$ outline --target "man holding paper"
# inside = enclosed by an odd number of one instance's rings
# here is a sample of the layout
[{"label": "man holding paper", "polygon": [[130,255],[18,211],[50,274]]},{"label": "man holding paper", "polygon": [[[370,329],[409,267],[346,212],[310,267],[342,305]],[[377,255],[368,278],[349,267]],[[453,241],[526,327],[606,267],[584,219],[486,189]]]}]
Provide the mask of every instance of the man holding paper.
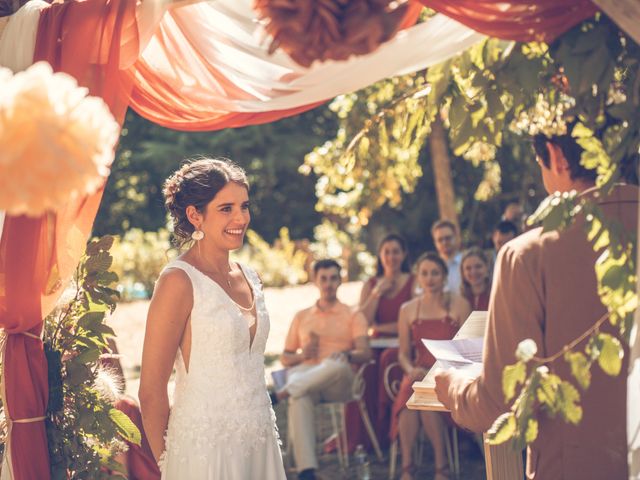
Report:
[{"label": "man holding paper", "polygon": [[[441,371],[436,376],[436,392],[440,401],[450,410],[457,423],[478,433],[489,429],[496,418],[509,409],[504,398],[501,379],[505,366],[516,363],[515,352],[520,342],[528,338],[536,342],[538,357],[546,357],[562,351],[563,347],[589,329],[606,311],[598,295],[594,265],[598,255],[587,240],[583,219],[577,219],[573,225],[563,231],[543,233],[541,228],[532,230],[507,243],[498,255],[494,276],[494,287],[490,301],[483,356],[483,373],[474,380],[464,378],[453,370]],[[626,420],[626,358],[621,372],[617,377],[608,376],[596,365],[591,369],[592,379],[588,390],[581,392],[583,417],[577,426],[542,413],[538,415],[539,429],[537,438],[527,449],[527,478],[543,480],[566,479],[627,479]],[[596,171],[586,169],[579,163],[582,149],[571,135],[571,124],[567,134],[548,137],[538,133],[534,138],[534,144],[545,187],[549,193],[576,190],[581,195],[594,197],[607,216],[619,220],[629,235],[636,235],[638,188],[626,185],[617,185],[609,196],[602,197],[595,186]],[[561,357],[547,366],[564,380],[573,380],[568,363]],[[613,332],[606,321],[601,330]]]}]

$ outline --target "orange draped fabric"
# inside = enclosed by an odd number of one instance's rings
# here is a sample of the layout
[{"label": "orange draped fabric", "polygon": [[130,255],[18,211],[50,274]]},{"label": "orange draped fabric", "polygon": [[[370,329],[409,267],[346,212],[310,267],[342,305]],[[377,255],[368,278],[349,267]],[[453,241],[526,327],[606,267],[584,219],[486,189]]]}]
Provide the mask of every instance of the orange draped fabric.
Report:
[{"label": "orange draped fabric", "polygon": [[[164,81],[152,67],[142,59],[139,59],[135,66],[127,72],[135,83],[129,105],[144,118],[167,128],[191,131],[210,131],[266,123],[302,113],[323,104],[323,101],[288,109],[259,112],[231,112],[218,110],[202,103],[192,92],[188,97],[182,93],[182,85]],[[220,89],[237,93],[237,87],[205,60],[197,66],[208,70],[211,77],[216,79]],[[419,2],[411,2],[400,29],[408,28],[415,24],[423,7]],[[174,52],[176,39],[165,33],[161,25],[155,36],[165,52]],[[180,48],[195,51],[194,57],[199,57],[195,46],[188,41],[186,34],[180,43]],[[190,65],[180,63],[181,58],[173,56],[173,61],[177,62],[175,67],[188,73]],[[249,94],[245,93],[249,99]]]},{"label": "orange draped fabric", "polygon": [[[43,317],[49,313],[72,274],[83,251],[102,195],[100,191],[93,195],[67,204],[57,212],[35,218],[6,216],[0,248],[0,324],[8,334],[4,360],[6,411],[9,418],[16,420],[11,427],[10,447],[13,478],[17,480],[46,479],[50,478],[46,433],[43,421],[32,421],[45,415],[48,396],[47,364],[39,336],[43,327]],[[70,73],[94,95],[104,98],[117,120],[123,123],[132,84],[119,73],[120,65],[134,62],[138,53],[138,35],[135,20],[135,3],[127,0],[105,0],[97,2],[70,2],[52,5],[41,13],[34,57],[34,61],[47,60],[55,70]],[[19,332],[30,332],[37,337],[23,335]]]},{"label": "orange draped fabric", "polygon": [[213,131],[228,128],[234,128],[268,123],[299,114],[317,107],[326,102],[319,102],[290,109],[261,112],[246,112],[222,113],[218,115],[207,112],[203,115],[197,115],[189,108],[172,110],[168,107],[172,101],[183,102],[184,98],[178,94],[166,93],[161,101],[167,105],[161,105],[158,101],[160,97],[148,96],[139,91],[133,91],[131,99],[131,108],[145,118],[166,128],[187,131]]},{"label": "orange draped fabric", "polygon": [[550,42],[583,20],[594,15],[598,10],[591,0],[418,0],[425,6],[444,14],[477,31],[486,35],[503,39],[526,42],[533,41],[541,41]]}]

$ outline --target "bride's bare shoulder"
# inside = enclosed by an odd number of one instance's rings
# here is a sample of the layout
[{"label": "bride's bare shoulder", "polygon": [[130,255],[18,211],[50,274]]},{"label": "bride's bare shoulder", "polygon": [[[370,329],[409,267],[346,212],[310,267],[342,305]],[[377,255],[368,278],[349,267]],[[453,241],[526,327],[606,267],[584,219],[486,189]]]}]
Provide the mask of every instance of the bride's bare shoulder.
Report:
[{"label": "bride's bare shoulder", "polygon": [[193,286],[189,274],[181,268],[173,267],[163,269],[155,285],[152,298],[152,303],[156,303],[160,300],[169,301],[181,301],[193,298]]}]

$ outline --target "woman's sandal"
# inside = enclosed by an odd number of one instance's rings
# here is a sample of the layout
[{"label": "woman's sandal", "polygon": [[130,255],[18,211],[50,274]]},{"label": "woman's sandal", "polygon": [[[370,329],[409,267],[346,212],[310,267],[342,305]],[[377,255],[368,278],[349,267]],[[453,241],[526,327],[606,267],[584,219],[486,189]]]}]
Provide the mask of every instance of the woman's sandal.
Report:
[{"label": "woman's sandal", "polygon": [[409,475],[412,480],[413,480],[416,469],[414,465],[410,463],[410,465],[402,467],[401,471],[400,480],[402,480],[407,477],[405,475]]}]

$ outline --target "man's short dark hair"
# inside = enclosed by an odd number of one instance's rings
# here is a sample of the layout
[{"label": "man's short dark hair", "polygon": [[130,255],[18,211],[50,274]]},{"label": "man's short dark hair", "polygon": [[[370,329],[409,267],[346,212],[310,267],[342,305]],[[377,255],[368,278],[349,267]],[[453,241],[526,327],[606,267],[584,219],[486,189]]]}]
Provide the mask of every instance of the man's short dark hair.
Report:
[{"label": "man's short dark hair", "polygon": [[498,222],[494,228],[492,232],[501,232],[499,233],[504,234],[513,233],[514,237],[518,235],[518,228],[513,222],[505,220],[501,220],[503,221]]},{"label": "man's short dark hair", "polygon": [[458,230],[457,231],[457,227],[452,221],[444,219],[440,219],[433,224],[431,228],[431,232],[432,236],[434,235],[435,231],[441,228],[450,228],[453,232],[457,234]]},{"label": "man's short dark hair", "polygon": [[341,268],[340,264],[336,261],[332,259],[322,259],[314,262],[313,269],[314,275],[318,273],[319,270],[324,269],[333,268],[337,268],[339,274],[341,272]]},{"label": "man's short dark hair", "polygon": [[533,146],[536,154],[540,159],[546,168],[550,168],[550,160],[547,142],[555,145],[560,148],[568,164],[571,180],[576,180],[581,179],[595,181],[597,177],[597,171],[594,169],[586,169],[580,162],[581,156],[584,150],[571,135],[575,122],[567,125],[568,134],[562,135],[556,135],[549,137],[540,133],[533,136]]}]

